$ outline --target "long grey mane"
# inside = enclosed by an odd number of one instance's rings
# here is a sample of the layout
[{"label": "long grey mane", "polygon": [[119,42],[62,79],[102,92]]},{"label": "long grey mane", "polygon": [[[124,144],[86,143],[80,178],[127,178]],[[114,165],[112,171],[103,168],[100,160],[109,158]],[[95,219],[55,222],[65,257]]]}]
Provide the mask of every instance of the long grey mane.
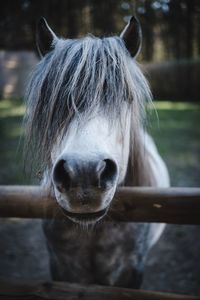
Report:
[{"label": "long grey mane", "polygon": [[28,153],[31,157],[35,157],[41,167],[45,168],[51,165],[50,155],[53,147],[59,138],[61,139],[67,131],[73,118],[77,117],[81,123],[86,122],[90,115],[101,111],[112,121],[119,117],[123,102],[126,101],[130,106],[133,115],[132,130],[133,136],[136,135],[143,117],[145,100],[151,99],[151,95],[148,84],[140,69],[131,57],[125,47],[123,40],[119,37],[98,38],[90,36],[80,39],[69,39],[65,40],[61,39],[56,42],[53,50],[46,55],[44,57],[37,66],[33,74],[27,89],[26,97],[27,101],[27,113],[25,118]]}]

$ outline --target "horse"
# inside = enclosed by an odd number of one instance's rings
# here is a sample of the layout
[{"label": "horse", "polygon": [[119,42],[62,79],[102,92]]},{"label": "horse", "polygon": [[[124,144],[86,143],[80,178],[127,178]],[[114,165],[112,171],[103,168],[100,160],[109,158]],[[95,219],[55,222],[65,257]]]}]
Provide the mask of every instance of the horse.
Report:
[{"label": "horse", "polygon": [[160,237],[165,225],[152,223],[118,223],[110,219],[104,222],[104,217],[112,207],[114,195],[119,186],[144,186],[169,187],[169,177],[166,165],[159,154],[152,138],[144,127],[146,103],[152,99],[151,92],[147,81],[136,61],[136,57],[140,50],[142,37],[140,22],[133,16],[119,36],[105,37],[100,38],[89,34],[82,38],[72,39],[58,38],[43,17],[39,22],[37,29],[37,45],[41,59],[33,72],[28,84],[26,96],[27,104],[27,110],[25,119],[27,152],[30,161],[35,160],[42,171],[43,177],[40,184],[49,189],[56,199],[58,206],[67,217],[63,220],[46,220],[42,222],[48,249],[52,279],[85,284],[94,284],[135,288],[140,288],[144,271],[144,266],[148,252]]}]

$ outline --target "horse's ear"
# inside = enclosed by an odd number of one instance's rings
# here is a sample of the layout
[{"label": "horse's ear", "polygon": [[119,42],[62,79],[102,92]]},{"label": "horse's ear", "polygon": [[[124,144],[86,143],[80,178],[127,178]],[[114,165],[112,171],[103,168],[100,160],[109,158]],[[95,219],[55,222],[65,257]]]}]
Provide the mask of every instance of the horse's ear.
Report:
[{"label": "horse's ear", "polygon": [[131,55],[133,57],[137,56],[137,55],[139,52],[141,47],[142,37],[142,32],[140,24],[136,17],[132,16],[132,17],[127,25],[122,32],[120,36],[124,41],[125,45],[127,49]]},{"label": "horse's ear", "polygon": [[51,50],[53,49],[55,41],[56,41],[57,37],[55,34],[48,25],[46,20],[42,16],[38,22],[37,26],[36,35],[36,41],[38,50],[41,57],[43,56]]}]

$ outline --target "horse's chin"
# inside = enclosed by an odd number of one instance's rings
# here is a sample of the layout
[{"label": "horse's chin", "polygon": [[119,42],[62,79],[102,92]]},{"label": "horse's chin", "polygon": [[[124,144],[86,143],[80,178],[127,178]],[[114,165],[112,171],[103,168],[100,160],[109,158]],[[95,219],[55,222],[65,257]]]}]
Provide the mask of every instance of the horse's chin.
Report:
[{"label": "horse's chin", "polygon": [[83,225],[84,224],[94,224],[100,221],[106,215],[108,211],[114,195],[116,188],[114,187],[106,191],[100,193],[99,191],[95,193],[93,190],[88,192],[84,195],[80,192],[78,193],[75,189],[75,192],[70,191],[70,193],[61,193],[58,189],[54,188],[55,198],[61,210],[65,216],[73,222]]},{"label": "horse's chin", "polygon": [[66,217],[75,223],[82,225],[93,224],[94,224],[101,220],[106,215],[109,208],[107,207],[101,210],[96,212],[82,213],[76,213],[70,212],[65,209],[62,208],[63,213],[67,216]]}]

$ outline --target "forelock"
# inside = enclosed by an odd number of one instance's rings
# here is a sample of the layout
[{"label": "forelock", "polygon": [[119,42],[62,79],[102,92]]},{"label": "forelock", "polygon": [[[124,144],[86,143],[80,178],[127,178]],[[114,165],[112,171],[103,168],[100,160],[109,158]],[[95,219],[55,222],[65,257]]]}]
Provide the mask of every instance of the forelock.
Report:
[{"label": "forelock", "polygon": [[37,66],[33,74],[27,89],[27,114],[25,119],[27,138],[27,145],[32,144],[34,153],[37,153],[41,160],[47,165],[50,160],[50,154],[53,146],[60,135],[66,132],[72,119],[75,117],[80,118],[80,122],[87,121],[87,117],[100,111],[109,116],[109,120],[113,121],[119,117],[122,105],[125,101],[135,109],[135,118],[138,119],[143,111],[144,102],[145,98],[150,98],[150,93],[148,85],[142,73],[137,65],[127,51],[121,38],[117,37],[97,38],[90,35],[81,39],[76,39],[58,40],[53,50],[45,56]]}]

